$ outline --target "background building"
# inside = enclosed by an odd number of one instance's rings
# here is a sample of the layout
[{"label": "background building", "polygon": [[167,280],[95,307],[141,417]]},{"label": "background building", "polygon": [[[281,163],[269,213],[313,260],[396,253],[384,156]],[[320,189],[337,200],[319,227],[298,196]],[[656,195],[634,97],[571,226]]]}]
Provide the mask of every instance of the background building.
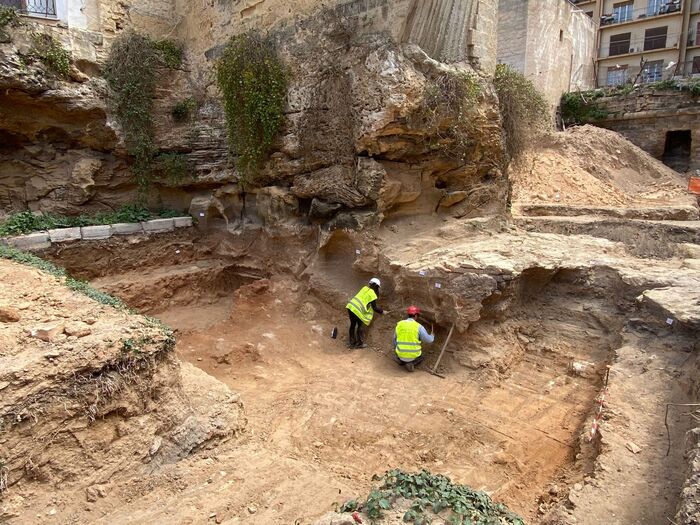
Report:
[{"label": "background building", "polygon": [[498,23],[498,62],[507,64],[528,77],[545,96],[553,107],[558,105],[562,93],[578,89],[585,90],[594,87],[594,57],[597,28],[593,20],[567,0],[500,0]]},{"label": "background building", "polygon": [[596,81],[598,86],[618,85],[627,82],[646,83],[679,76],[700,75],[700,0],[572,0],[575,4],[589,15],[597,25],[596,50]]}]

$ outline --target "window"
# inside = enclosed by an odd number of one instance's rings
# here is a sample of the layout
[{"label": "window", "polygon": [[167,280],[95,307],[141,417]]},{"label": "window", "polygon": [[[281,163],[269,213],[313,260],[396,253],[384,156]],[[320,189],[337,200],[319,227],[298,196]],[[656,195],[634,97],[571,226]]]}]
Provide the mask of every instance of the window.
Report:
[{"label": "window", "polygon": [[692,66],[692,70],[691,74],[695,75],[696,74],[700,74],[700,56],[697,56],[693,58]]},{"label": "window", "polygon": [[55,18],[57,13],[55,0],[0,0],[0,5],[8,6],[15,8],[22,13],[34,16],[50,18]]},{"label": "window", "polygon": [[612,67],[609,67],[607,71],[607,78],[606,82],[608,86],[614,86],[621,85],[625,83],[627,79],[627,66]]},{"label": "window", "polygon": [[613,14],[615,22],[618,23],[627,21],[632,20],[633,16],[633,9],[634,1],[629,1],[613,4]]},{"label": "window", "polygon": [[652,50],[657,49],[662,49],[666,47],[667,36],[667,32],[668,26],[663,27],[648,29],[645,32],[644,51]]},{"label": "window", "polygon": [[662,59],[657,61],[647,62],[642,71],[642,79],[644,83],[656,82],[662,79],[664,62]]},{"label": "window", "polygon": [[647,16],[653,16],[658,15],[660,11],[662,6],[666,2],[663,0],[649,0],[647,8]]},{"label": "window", "polygon": [[624,34],[613,35],[610,37],[610,41],[609,56],[621,55],[624,54],[629,53],[630,45],[631,33],[622,33]]}]

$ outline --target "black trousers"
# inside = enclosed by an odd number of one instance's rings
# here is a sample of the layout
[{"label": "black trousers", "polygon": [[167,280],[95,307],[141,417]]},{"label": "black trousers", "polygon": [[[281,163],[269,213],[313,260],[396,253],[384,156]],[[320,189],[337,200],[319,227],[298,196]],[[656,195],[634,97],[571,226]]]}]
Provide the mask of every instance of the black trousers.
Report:
[{"label": "black trousers", "polygon": [[364,324],[352,311],[348,309],[348,312],[350,321],[349,336],[348,340],[350,345],[359,345],[363,344],[364,340]]},{"label": "black trousers", "polygon": [[[418,365],[422,362],[423,362],[425,358],[425,354],[421,354],[419,357],[411,361],[410,361],[414,366]],[[402,366],[404,366],[409,363],[409,362],[400,361],[402,360],[394,353],[394,359],[396,362]]]}]

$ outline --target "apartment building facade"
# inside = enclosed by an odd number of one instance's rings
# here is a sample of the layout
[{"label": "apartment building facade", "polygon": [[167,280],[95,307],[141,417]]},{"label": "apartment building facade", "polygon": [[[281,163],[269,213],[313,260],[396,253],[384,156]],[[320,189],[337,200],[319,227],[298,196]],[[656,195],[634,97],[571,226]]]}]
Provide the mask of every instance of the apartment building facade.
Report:
[{"label": "apartment building facade", "polygon": [[571,0],[574,4],[592,18],[597,27],[595,72],[597,87],[621,85],[629,82],[641,84],[677,77],[700,76],[700,0]]}]

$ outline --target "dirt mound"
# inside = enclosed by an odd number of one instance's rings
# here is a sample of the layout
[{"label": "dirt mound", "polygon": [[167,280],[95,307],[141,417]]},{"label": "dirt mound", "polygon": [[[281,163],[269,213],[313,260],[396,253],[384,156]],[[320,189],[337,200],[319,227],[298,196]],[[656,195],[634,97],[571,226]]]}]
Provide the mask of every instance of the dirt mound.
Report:
[{"label": "dirt mound", "polygon": [[693,204],[694,199],[686,193],[686,182],[684,177],[651,156],[615,132],[587,125],[546,136],[525,152],[510,168],[514,203],[554,203],[570,205],[630,206],[656,204]]},{"label": "dirt mound", "polygon": [[238,396],[196,368],[181,364],[173,355],[174,340],[171,333],[157,322],[95,301],[62,285],[54,276],[34,268],[0,259],[0,331],[0,522],[14,517],[21,523],[41,521],[61,511],[64,501],[84,501],[97,505],[118,483],[139,478],[161,465],[175,463],[202,448],[226,438],[241,429],[245,423]]}]

